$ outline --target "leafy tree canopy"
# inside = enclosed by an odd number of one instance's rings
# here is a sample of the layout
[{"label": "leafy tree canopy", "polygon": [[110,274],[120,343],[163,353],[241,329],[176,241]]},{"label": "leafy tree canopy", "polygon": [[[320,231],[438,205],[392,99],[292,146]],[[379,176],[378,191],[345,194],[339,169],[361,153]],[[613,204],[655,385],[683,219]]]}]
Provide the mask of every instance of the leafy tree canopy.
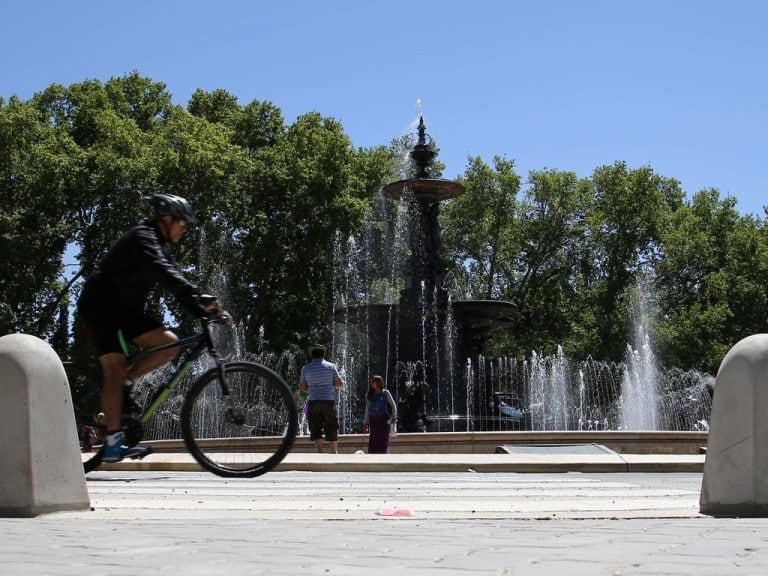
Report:
[{"label": "leafy tree canopy", "polygon": [[[355,148],[338,121],[312,111],[287,124],[276,104],[256,100],[242,105],[226,90],[195,91],[186,107],[175,105],[164,84],[134,73],[102,82],[91,79],[68,86],[53,84],[28,100],[0,100],[0,333],[29,332],[51,340],[63,355],[82,344],[78,323],[71,338],[67,313],[76,296],[81,276],[89,273],[120,234],[148,215],[147,197],[160,191],[189,197],[202,226],[177,251],[177,259],[193,279],[220,296],[243,325],[247,348],[277,351],[303,348],[310,340],[329,337],[334,289],[345,272],[334,265],[334,252],[352,234],[367,233],[372,245],[385,248],[389,224],[372,222],[381,184],[413,175],[397,161],[403,156],[404,139],[370,149]],[[650,166],[632,168],[621,162],[600,166],[586,179],[558,169],[533,170],[525,178],[517,173],[513,161],[497,155],[490,164],[471,156],[461,180],[466,194],[441,205],[444,258],[450,267],[446,282],[454,299],[502,299],[517,306],[517,321],[511,330],[497,336],[495,352],[519,355],[563,345],[571,356],[621,360],[629,336],[639,277],[652,288],[658,353],[666,364],[715,372],[725,352],[739,339],[764,329],[768,298],[768,231],[764,220],[737,214],[734,198],[721,198],[717,190],[700,190],[687,199],[677,180],[655,173]],[[372,285],[353,289],[372,297],[397,291],[389,279],[366,273]],[[176,316],[184,329],[191,328],[174,303],[159,297],[151,305]],[[64,268],[64,254],[77,254],[76,271]],[[436,162],[430,176],[439,177],[442,166]]]}]

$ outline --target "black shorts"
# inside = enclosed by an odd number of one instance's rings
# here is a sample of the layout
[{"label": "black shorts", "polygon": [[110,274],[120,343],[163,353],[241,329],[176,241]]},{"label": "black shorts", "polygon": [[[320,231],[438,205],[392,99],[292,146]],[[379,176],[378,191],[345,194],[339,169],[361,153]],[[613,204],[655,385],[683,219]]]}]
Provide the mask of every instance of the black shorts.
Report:
[{"label": "black shorts", "polygon": [[164,328],[164,323],[141,310],[137,310],[126,307],[117,302],[89,302],[79,304],[78,312],[84,321],[87,333],[94,339],[97,350],[99,356],[114,352],[125,353],[120,341],[120,331],[126,342],[132,342],[136,337],[160,328]]},{"label": "black shorts", "polygon": [[317,440],[322,439],[324,435],[326,441],[338,441],[338,420],[334,401],[329,401],[314,401],[308,402],[308,408],[307,421],[310,432],[310,440]]}]

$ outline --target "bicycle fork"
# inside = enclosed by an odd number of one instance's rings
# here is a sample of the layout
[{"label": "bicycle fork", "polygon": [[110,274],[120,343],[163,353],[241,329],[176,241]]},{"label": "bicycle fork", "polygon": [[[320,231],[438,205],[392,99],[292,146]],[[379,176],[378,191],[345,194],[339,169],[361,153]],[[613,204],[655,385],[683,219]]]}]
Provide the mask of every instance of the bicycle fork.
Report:
[{"label": "bicycle fork", "polygon": [[225,412],[226,419],[236,425],[241,426],[245,424],[245,416],[239,408],[235,407],[227,374],[224,363],[208,332],[207,333],[208,340],[207,344],[208,352],[215,363],[218,375],[222,396],[226,405]]}]

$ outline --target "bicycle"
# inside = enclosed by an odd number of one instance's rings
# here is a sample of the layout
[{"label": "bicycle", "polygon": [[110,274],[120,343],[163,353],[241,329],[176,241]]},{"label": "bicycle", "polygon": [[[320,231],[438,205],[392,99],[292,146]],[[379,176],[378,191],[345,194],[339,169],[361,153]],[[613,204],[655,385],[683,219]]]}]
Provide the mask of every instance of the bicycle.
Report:
[{"label": "bicycle", "polygon": [[[206,351],[215,364],[193,382],[185,394],[180,414],[182,436],[187,449],[203,468],[217,475],[228,477],[255,477],[270,471],[281,462],[292,446],[298,429],[298,412],[293,392],[278,374],[261,364],[244,361],[223,361],[214,344],[211,325],[229,323],[229,317],[224,313],[219,317],[201,319],[201,332],[161,346],[126,353],[129,363],[161,351],[176,348],[187,349],[170,377],[150,394],[141,407],[125,387],[122,426],[128,445],[134,446],[143,439],[144,427],[175,388],[185,379],[196,360]],[[75,404],[75,415],[85,474],[101,465],[106,431],[98,419],[101,380],[96,372],[83,369],[70,362],[64,363]]]}]

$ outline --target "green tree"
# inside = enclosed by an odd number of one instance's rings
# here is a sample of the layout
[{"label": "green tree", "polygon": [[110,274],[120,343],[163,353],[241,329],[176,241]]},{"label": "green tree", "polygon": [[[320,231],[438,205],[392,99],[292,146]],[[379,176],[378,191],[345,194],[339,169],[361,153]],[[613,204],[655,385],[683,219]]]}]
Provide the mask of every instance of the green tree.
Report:
[{"label": "green tree", "polygon": [[233,127],[238,121],[243,112],[237,101],[235,96],[222,89],[218,89],[211,92],[206,92],[198,88],[192,95],[187,107],[188,112],[194,116],[202,118],[211,123],[221,123]]},{"label": "green tree", "polygon": [[133,120],[140,131],[151,131],[155,124],[162,121],[170,112],[173,108],[170,94],[163,82],[155,82],[147,78],[142,77],[135,71],[125,77],[112,78],[105,84],[104,88],[111,107],[117,114],[124,118]]},{"label": "green tree", "polygon": [[242,313],[249,334],[256,335],[262,332],[274,348],[281,349],[292,343],[306,343],[312,333],[328,326],[332,306],[333,244],[338,233],[345,237],[362,219],[373,191],[381,180],[383,168],[375,168],[368,153],[354,150],[338,122],[311,112],[301,117],[278,138],[273,146],[259,149],[254,158],[255,167],[250,175],[248,203],[245,207],[245,225],[239,229],[237,255],[238,265],[232,277],[232,285],[241,291],[238,300],[249,305]]},{"label": "green tree", "polygon": [[44,336],[50,335],[63,281],[62,255],[75,230],[68,217],[66,192],[71,184],[79,159],[76,146],[64,131],[41,121],[34,106],[12,97],[6,105],[0,107],[0,196],[2,203],[0,214],[0,275],[0,334],[12,332],[27,332]]},{"label": "green tree", "polygon": [[469,165],[461,181],[465,187],[465,194],[444,204],[441,214],[444,242],[449,262],[458,265],[453,271],[453,280],[458,289],[453,298],[491,299],[498,298],[507,291],[512,278],[503,274],[509,273],[514,256],[518,253],[520,240],[516,224],[517,195],[520,188],[520,178],[514,170],[514,162],[497,156],[492,167],[488,165],[479,157],[469,158]]},{"label": "green tree", "polygon": [[663,237],[663,256],[657,268],[662,320],[659,329],[661,349],[665,362],[715,373],[726,352],[739,340],[751,334],[764,332],[768,307],[768,247],[765,223],[752,216],[740,216],[736,210],[734,198],[720,199],[718,190],[708,189],[697,193],[689,204],[681,207],[674,213],[672,224]]},{"label": "green tree", "polygon": [[551,170],[530,172],[528,181],[529,187],[521,193],[521,183],[512,162],[497,157],[493,168],[476,158],[471,160],[463,181],[466,187],[465,194],[448,205],[444,213],[446,247],[452,261],[463,265],[455,273],[464,288],[458,298],[502,299],[517,305],[517,321],[508,334],[495,336],[493,350],[524,355],[545,348],[549,351],[569,337],[577,304],[575,264],[581,255],[587,208],[591,190],[587,181],[579,181],[574,173]]},{"label": "green tree", "polygon": [[[301,347],[310,339],[327,337],[333,307],[332,292],[342,272],[333,267],[339,240],[355,234],[383,253],[387,228],[396,225],[397,205],[386,203],[389,218],[383,223],[371,223],[381,184],[405,176],[397,164],[405,139],[370,149],[355,149],[339,122],[312,111],[286,126],[279,107],[257,99],[242,107],[226,90],[195,91],[186,109],[173,104],[164,84],[133,73],[104,82],[88,80],[65,87],[55,83],[26,102],[0,99],[0,308],[0,334],[22,330],[48,338],[62,353],[68,345],[68,310],[78,291],[68,286],[62,259],[68,247],[77,251],[80,271],[87,275],[120,234],[148,214],[147,196],[160,192],[179,194],[192,200],[201,227],[181,245],[176,257],[190,277],[221,297],[246,329],[246,350],[256,348],[256,338],[272,352]],[[462,179],[466,194],[440,206],[445,259],[450,267],[446,282],[454,299],[502,299],[516,304],[518,320],[512,331],[497,338],[494,352],[524,355],[563,344],[570,356],[620,361],[629,337],[630,311],[638,275],[652,279],[658,306],[657,349],[665,364],[714,372],[726,351],[743,336],[764,331],[768,304],[768,233],[765,221],[738,215],[733,198],[720,199],[717,190],[703,190],[686,203],[678,181],[655,174],[649,166],[630,170],[623,161],[597,168],[587,180],[560,170],[531,171],[524,189],[513,162],[497,156],[491,165],[472,157]],[[391,264],[383,273],[366,262],[367,287],[353,286],[355,299],[382,298],[396,290]],[[158,296],[150,305],[176,314],[186,332],[192,320]],[[439,178],[440,164],[434,165],[430,175]],[[76,330],[76,349],[84,341]]]},{"label": "green tree", "polygon": [[628,295],[632,293],[638,273],[654,266],[660,254],[660,237],[669,224],[671,213],[682,204],[683,194],[677,181],[657,175],[649,166],[631,170],[622,161],[609,166],[604,166],[595,170],[592,177],[593,199],[588,212],[588,248],[582,252],[588,260],[581,260],[582,284],[586,287],[584,312],[579,322],[582,334],[594,334],[592,354],[598,359],[621,360],[629,334],[630,320]]},{"label": "green tree", "polygon": [[520,250],[516,256],[514,273],[509,276],[515,279],[510,285],[511,298],[519,304],[520,322],[514,333],[518,349],[521,353],[536,350],[553,353],[557,344],[564,344],[577,355],[584,349],[575,347],[572,337],[579,317],[580,301],[578,264],[585,251],[586,221],[591,189],[588,181],[578,179],[574,173],[555,170],[531,171],[528,180],[529,185],[520,204],[519,230]]}]

